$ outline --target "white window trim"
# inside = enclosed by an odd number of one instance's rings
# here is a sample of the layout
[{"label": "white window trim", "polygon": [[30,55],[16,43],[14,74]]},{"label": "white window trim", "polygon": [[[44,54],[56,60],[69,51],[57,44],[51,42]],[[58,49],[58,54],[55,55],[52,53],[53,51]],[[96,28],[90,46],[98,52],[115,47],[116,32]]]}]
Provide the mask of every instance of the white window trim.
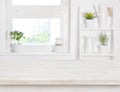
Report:
[{"label": "white window trim", "polygon": [[[31,57],[31,58],[34,57],[38,57],[38,59],[47,60],[51,60],[49,59],[56,60],[74,60],[76,57],[74,48],[76,47],[72,46],[74,45],[69,43],[71,43],[71,39],[69,42],[68,46],[69,52],[67,53],[43,53],[45,54],[37,53],[18,53],[20,54],[16,53],[18,54],[14,53],[10,53],[7,48],[8,48],[7,45],[6,40],[8,40],[8,38],[7,38],[9,34],[7,30],[8,30],[8,27],[6,27],[6,23],[7,17],[6,18],[7,13],[5,12],[8,7],[6,7],[6,2],[5,0],[1,0],[1,1],[3,4],[1,7],[2,11],[0,11],[2,16],[1,17],[1,21],[0,23],[2,24],[1,31],[2,29],[2,34],[1,32],[2,36],[0,38],[0,40],[1,38],[3,42],[0,43],[2,44],[0,48],[1,49],[0,56],[8,56],[12,57],[10,56],[17,58],[25,58],[23,57],[28,56],[28,58]],[[65,35],[68,35],[70,40],[71,35],[70,37],[69,35],[71,34],[71,32],[69,32],[69,34],[68,33],[67,31]],[[66,20],[66,24],[67,22],[69,27],[71,25],[70,24],[68,20]],[[67,17],[70,13],[70,10],[67,11],[69,11],[68,15],[66,15]],[[66,30],[70,31],[70,30],[70,28],[66,29]],[[69,3],[66,3],[70,5],[70,0]],[[71,17],[67,18],[70,19],[70,18]],[[68,41],[67,39],[66,41]],[[7,53],[6,51],[7,49]]]},{"label": "white window trim", "polygon": [[[12,18],[29,18],[27,17],[34,18],[38,18],[42,17],[42,18],[46,17],[50,18],[48,17],[58,17],[62,19],[61,21],[62,21],[61,25],[62,24],[61,28],[62,26],[62,31],[63,29],[66,33],[65,34],[63,33],[60,34],[64,37],[62,38],[67,40],[67,41],[63,42],[65,43],[69,43],[68,42],[68,36],[67,34],[70,32],[66,31],[69,29],[67,29],[68,25],[67,27],[68,24],[63,22],[67,22],[69,20],[65,20],[68,18],[68,15],[64,15],[62,18],[62,16],[64,12],[63,11],[69,12],[67,11],[69,10],[64,10],[70,6],[66,5],[68,2],[64,2],[68,0],[62,0],[63,5],[61,6],[56,7],[56,6],[51,7],[50,5],[50,7],[48,6],[49,7],[43,6],[11,6],[11,4],[9,4],[13,1],[12,0],[8,0],[10,1],[7,1],[7,11],[8,9],[7,13],[8,11],[7,22],[8,20],[7,26],[8,30],[12,30],[12,24],[11,26],[12,22]],[[10,45],[8,45],[12,42],[10,40],[8,43],[7,49],[8,47],[8,51],[10,51]],[[64,44],[65,48],[65,52],[67,52],[68,46],[67,46]],[[38,11],[41,10],[41,11],[39,14]],[[55,11],[51,13],[49,11]],[[9,37],[8,40],[10,39]],[[23,12],[20,12],[21,11]]]}]

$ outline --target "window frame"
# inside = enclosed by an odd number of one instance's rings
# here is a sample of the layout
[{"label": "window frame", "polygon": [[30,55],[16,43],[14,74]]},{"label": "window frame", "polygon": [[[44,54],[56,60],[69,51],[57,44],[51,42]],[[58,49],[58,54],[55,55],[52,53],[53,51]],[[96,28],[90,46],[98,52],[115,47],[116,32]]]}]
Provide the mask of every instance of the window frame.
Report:
[{"label": "window frame", "polygon": [[[43,17],[48,18],[61,18],[62,25],[60,26],[62,27],[61,30],[65,32],[61,32],[61,36],[62,35],[65,42],[63,43],[65,43],[64,46],[65,47],[64,51],[67,52],[68,52],[69,46],[66,44],[69,44],[69,34],[68,36],[69,31],[68,26],[69,28],[69,18],[68,20],[69,16],[68,14],[69,12],[69,4],[68,0],[60,0],[62,1],[62,5],[60,6],[13,6],[11,5],[12,1],[13,0],[8,0],[7,3],[7,22],[8,20],[7,26],[8,30],[11,30],[12,28],[12,18],[30,18],[28,17],[33,18],[45,18]],[[6,50],[10,51],[10,47],[11,48],[9,44],[11,43],[10,39],[9,41],[10,37],[8,37],[8,42],[7,47],[8,49]],[[43,12],[38,15],[38,12],[40,9],[41,11],[44,10]],[[60,14],[63,14],[63,10],[64,12],[67,11],[67,12],[64,16]],[[49,11],[51,10],[55,11],[54,13],[50,13]],[[18,11],[23,11],[19,13]],[[34,11],[31,11],[32,10]],[[31,14],[28,14],[29,13]]]},{"label": "window frame", "polygon": [[69,25],[68,30],[70,32],[65,34],[69,36],[68,37],[67,41],[69,40],[68,44],[66,45],[70,48],[68,48],[69,52],[65,53],[42,53],[44,54],[40,53],[17,53],[19,54],[14,53],[10,53],[9,50],[7,41],[8,41],[10,40],[8,36],[9,35],[8,28],[11,26],[6,26],[8,18],[6,17],[7,13],[6,11],[8,7],[7,4],[6,0],[4,0],[0,1],[4,4],[0,7],[2,7],[2,11],[0,11],[2,16],[1,19],[2,19],[0,23],[2,23],[2,29],[1,27],[2,32],[1,30],[2,37],[1,35],[0,39],[2,39],[1,45],[2,44],[0,48],[1,49],[0,56],[7,56],[21,58],[25,58],[27,56],[28,58],[32,57],[30,58],[34,57],[38,57],[39,60],[52,60],[50,59],[55,60],[74,60],[76,57],[76,49],[74,49],[75,47],[75,45],[71,43],[75,39],[71,40],[73,37],[70,35],[75,33],[71,33],[70,28],[71,30],[70,24],[71,26],[70,19],[70,0],[68,0],[69,2],[67,3],[69,7],[68,8],[68,17],[69,15],[68,20],[70,20],[65,22],[68,23],[68,27]]}]

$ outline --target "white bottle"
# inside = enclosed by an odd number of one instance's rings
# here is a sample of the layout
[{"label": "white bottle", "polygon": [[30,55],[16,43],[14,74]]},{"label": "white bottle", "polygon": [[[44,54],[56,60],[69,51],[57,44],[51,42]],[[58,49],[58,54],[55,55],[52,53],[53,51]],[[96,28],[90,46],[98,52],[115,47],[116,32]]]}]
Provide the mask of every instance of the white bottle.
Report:
[{"label": "white bottle", "polygon": [[112,27],[113,25],[113,8],[111,7],[107,7],[108,12],[107,23],[107,27]]},{"label": "white bottle", "polygon": [[106,24],[107,18],[107,7],[103,4],[104,5],[100,5],[99,9],[100,7],[100,21],[99,19],[100,23],[100,27],[104,28],[105,27],[106,27],[107,22]]},{"label": "white bottle", "polygon": [[92,41],[90,37],[85,37],[84,40],[85,41],[84,44],[84,52],[87,54],[92,53]]}]

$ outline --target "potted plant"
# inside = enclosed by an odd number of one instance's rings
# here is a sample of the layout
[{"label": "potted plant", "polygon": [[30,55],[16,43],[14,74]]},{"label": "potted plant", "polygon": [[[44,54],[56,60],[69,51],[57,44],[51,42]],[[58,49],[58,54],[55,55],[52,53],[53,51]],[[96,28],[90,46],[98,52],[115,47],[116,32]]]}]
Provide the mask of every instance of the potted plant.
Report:
[{"label": "potted plant", "polygon": [[92,27],[93,25],[93,19],[96,18],[96,14],[92,12],[86,12],[84,13],[85,23],[85,27]]},{"label": "potted plant", "polygon": [[20,45],[21,45],[20,41],[22,38],[26,38],[24,37],[24,33],[16,30],[11,32],[10,31],[11,40],[12,38],[13,42],[11,46],[12,50],[12,52],[17,52]]},{"label": "potted plant", "polygon": [[100,53],[107,53],[108,52],[107,41],[108,43],[108,38],[106,34],[100,34],[99,37],[100,44],[99,47]]}]

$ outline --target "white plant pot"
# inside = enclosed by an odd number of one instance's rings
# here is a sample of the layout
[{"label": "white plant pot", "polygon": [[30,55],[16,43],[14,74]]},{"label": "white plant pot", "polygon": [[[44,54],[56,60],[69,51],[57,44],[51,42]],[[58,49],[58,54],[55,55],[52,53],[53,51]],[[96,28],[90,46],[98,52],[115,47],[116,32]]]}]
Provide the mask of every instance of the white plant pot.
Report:
[{"label": "white plant pot", "polygon": [[85,22],[85,27],[90,28],[94,27],[93,26],[93,22],[94,23],[93,19],[89,20],[86,19]]},{"label": "white plant pot", "polygon": [[19,44],[11,44],[11,51],[17,53],[15,52],[20,52],[21,45]]},{"label": "white plant pot", "polygon": [[103,54],[108,53],[108,46],[104,45],[100,45],[99,48],[99,52]]}]

